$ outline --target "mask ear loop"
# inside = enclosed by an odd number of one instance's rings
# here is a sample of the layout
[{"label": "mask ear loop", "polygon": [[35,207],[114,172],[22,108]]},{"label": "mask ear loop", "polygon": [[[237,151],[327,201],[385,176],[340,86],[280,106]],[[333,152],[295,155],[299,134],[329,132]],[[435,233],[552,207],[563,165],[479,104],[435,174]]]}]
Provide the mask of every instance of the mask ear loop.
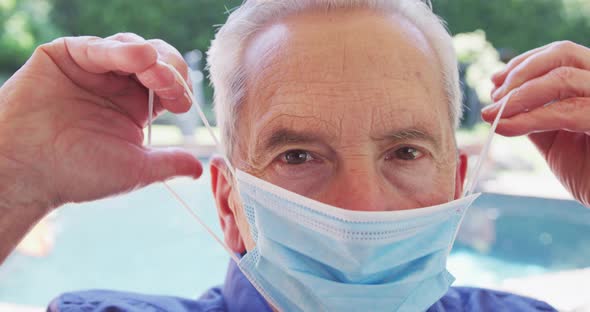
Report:
[{"label": "mask ear loop", "polygon": [[[495,135],[495,130],[496,130],[506,105],[510,99],[513,93],[511,92],[507,95],[507,99],[502,103],[493,123],[481,153],[476,164],[473,174],[469,180],[469,182],[466,187],[462,197],[466,197],[472,195],[474,191],[477,184],[478,180],[483,164],[487,159],[492,142]],[[456,228],[450,245],[447,251],[447,258],[451,251],[465,216],[465,211],[463,213]]]},{"label": "mask ear loop", "polygon": [[[231,258],[238,266],[238,267],[251,283],[264,298],[270,304],[275,307],[279,306],[266,293],[239,265],[240,260],[236,254],[227,246],[219,236],[215,234],[211,228],[199,217],[173,188],[164,181],[163,184],[167,190],[173,197],[177,201],[181,204],[190,215],[214,238],[216,242],[224,248]],[[218,151],[221,151],[220,144],[215,134],[199,104],[190,89],[188,85],[180,73],[171,65],[158,61],[158,63],[166,67],[175,75],[176,79],[180,82],[189,98],[191,103],[195,105],[197,109],[200,118],[209,132],[214,141],[216,147]],[[151,147],[151,129],[153,118],[153,111],[154,91],[150,88],[148,91],[148,136],[147,141],[149,146]],[[224,160],[233,177],[236,176],[234,168],[225,154],[221,153]]]},{"label": "mask ear loop", "polygon": [[506,100],[502,103],[493,123],[491,127],[487,138],[481,153],[478,159],[472,176],[469,182],[466,186],[463,196],[464,197],[472,195],[475,190],[483,164],[487,160],[489,152],[490,147],[492,143],[498,125],[506,105],[509,101],[512,96],[513,92],[510,92],[507,96]]},{"label": "mask ear loop", "polygon": [[[200,225],[226,250],[232,259],[237,264],[240,260],[231,250],[213,231],[190,207],[177,192],[175,192],[164,180],[163,184],[171,195],[175,198]],[[151,147],[152,124],[153,120],[154,92],[151,88],[148,92],[148,132],[147,141],[148,147]],[[175,75],[176,79],[181,83],[190,99],[191,103],[194,102],[194,97],[183,77],[174,67],[168,64],[158,61],[159,64],[166,67]],[[205,116],[199,104],[195,103],[198,112],[200,117],[201,118],[213,139],[216,146],[219,149],[220,144]],[[233,167],[225,155],[222,155],[231,173],[235,176]]]},{"label": "mask ear loop", "polygon": [[[196,99],[190,89],[190,88],[180,73],[172,66],[168,64],[158,61],[158,63],[168,68],[175,76],[176,80],[180,82],[188,96],[190,99],[192,105],[194,102],[201,120],[204,124],[213,140],[216,147],[221,152],[221,145],[207,119],[198,102],[197,104],[195,99]],[[222,156],[231,173],[235,178],[235,170],[226,155],[222,152]]]}]

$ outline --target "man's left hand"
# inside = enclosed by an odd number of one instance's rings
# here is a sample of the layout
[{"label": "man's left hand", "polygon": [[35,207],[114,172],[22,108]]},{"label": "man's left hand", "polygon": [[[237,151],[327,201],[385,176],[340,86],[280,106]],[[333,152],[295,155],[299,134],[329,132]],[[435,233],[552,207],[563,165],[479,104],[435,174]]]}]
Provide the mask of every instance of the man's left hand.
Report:
[{"label": "man's left hand", "polygon": [[492,100],[496,103],[483,110],[482,116],[485,121],[492,122],[496,116],[503,101],[508,101],[496,132],[505,136],[517,136],[526,134],[542,153],[552,171],[577,200],[590,208],[590,49],[568,41],[553,43],[520,55],[511,61],[504,70],[494,75],[492,79],[496,87],[492,92]]}]

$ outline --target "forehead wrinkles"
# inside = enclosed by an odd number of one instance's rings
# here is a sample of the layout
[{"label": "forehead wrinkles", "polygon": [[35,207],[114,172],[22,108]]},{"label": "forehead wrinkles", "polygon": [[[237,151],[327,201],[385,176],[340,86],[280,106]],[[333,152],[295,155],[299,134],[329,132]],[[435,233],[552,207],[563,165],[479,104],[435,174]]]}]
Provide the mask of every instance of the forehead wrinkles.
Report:
[{"label": "forehead wrinkles", "polygon": [[413,92],[408,92],[404,94],[397,94],[390,96],[387,102],[384,102],[380,105],[374,105],[371,109],[371,113],[370,120],[372,133],[381,133],[392,129],[414,127],[419,127],[433,130],[437,129],[440,123],[441,115],[439,104],[443,101],[428,97],[412,94],[420,91],[418,90],[410,90]]},{"label": "forehead wrinkles", "polygon": [[[272,106],[281,107],[287,115],[303,120],[323,119],[338,121],[340,134],[343,129],[342,114],[338,119],[330,114],[346,109],[342,104],[362,103],[376,100],[391,107],[387,110],[381,107],[379,114],[369,106],[359,108],[373,110],[370,122],[366,112],[363,117],[369,124],[363,124],[365,128],[373,128],[376,124],[391,125],[396,119],[393,112],[398,107],[412,104],[400,102],[400,96],[396,89],[402,89],[405,82],[427,94],[429,99],[433,99],[426,108],[434,110],[428,106],[437,106],[445,97],[442,82],[432,83],[440,77],[436,61],[427,44],[415,47],[416,40],[402,40],[400,49],[383,48],[389,39],[382,34],[388,29],[377,27],[381,36],[370,36],[366,41],[372,44],[362,45],[343,45],[345,33],[341,33],[337,40],[321,34],[314,37],[299,36],[296,40],[292,40],[298,27],[306,27],[294,23],[288,24],[274,23],[261,30],[254,36],[245,51],[247,74],[247,98],[249,112],[254,114],[246,121],[252,126],[261,122],[255,118],[268,114]],[[359,62],[364,59],[368,63],[364,66],[372,70],[361,70],[346,82],[342,74],[347,68],[345,60]],[[419,61],[407,62],[409,52],[420,55]],[[329,26],[316,21],[315,27],[320,30]],[[321,116],[322,109],[330,109],[329,115]],[[405,117],[417,119],[418,115],[408,116],[409,108]],[[318,42],[318,37],[324,38],[323,42]],[[445,113],[438,118],[447,118]],[[370,46],[381,45],[377,49]],[[421,39],[422,34],[415,30]],[[439,90],[432,90],[433,85]],[[347,120],[345,127],[349,127]]]},{"label": "forehead wrinkles", "polygon": [[265,112],[260,111],[257,115],[257,120],[254,126],[253,136],[264,136],[271,135],[277,128],[288,128],[296,130],[307,131],[311,130],[321,132],[332,140],[337,138],[340,134],[340,122],[342,119],[342,112],[333,110],[324,110],[306,101],[301,102],[290,102],[272,103]]},{"label": "forehead wrinkles", "polygon": [[[395,15],[387,16],[377,12],[362,10],[336,10],[329,12],[309,12],[284,18],[270,23],[259,30],[247,43],[244,55],[247,71],[254,76],[265,76],[271,66],[280,63],[282,71],[294,74],[303,74],[302,78],[320,81],[332,80],[337,81],[343,78],[342,73],[349,68],[354,68],[355,72],[359,65],[365,66],[368,62],[372,63],[372,71],[363,72],[364,79],[380,79],[389,75],[397,75],[409,66],[403,66],[417,56],[422,60],[413,66],[422,65],[422,70],[433,71],[430,76],[440,76],[436,55],[422,33],[410,22],[403,17]],[[390,68],[397,68],[393,72]]]}]

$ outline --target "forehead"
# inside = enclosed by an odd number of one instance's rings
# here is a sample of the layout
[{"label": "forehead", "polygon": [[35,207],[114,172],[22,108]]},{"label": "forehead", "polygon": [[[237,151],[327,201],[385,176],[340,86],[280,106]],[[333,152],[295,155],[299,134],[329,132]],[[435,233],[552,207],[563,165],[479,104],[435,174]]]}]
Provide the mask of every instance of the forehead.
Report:
[{"label": "forehead", "polygon": [[442,128],[450,128],[449,111],[443,86],[441,70],[435,54],[421,32],[409,22],[398,16],[384,16],[368,11],[343,11],[324,13],[307,13],[287,18],[268,26],[252,39],[244,54],[247,76],[247,94],[243,117],[253,122],[252,129],[258,135],[261,130],[279,126],[318,127],[341,137],[345,129],[365,129],[372,134],[388,131],[393,127],[415,127],[428,128],[432,132],[438,132]]}]

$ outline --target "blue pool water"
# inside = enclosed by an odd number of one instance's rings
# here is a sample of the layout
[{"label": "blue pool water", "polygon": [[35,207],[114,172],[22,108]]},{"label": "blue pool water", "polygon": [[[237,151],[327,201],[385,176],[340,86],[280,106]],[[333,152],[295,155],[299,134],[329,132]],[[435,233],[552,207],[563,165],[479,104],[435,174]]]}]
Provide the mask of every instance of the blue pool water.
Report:
[{"label": "blue pool water", "polygon": [[[154,185],[131,194],[84,204],[68,205],[50,217],[48,222],[53,228],[56,243],[47,257],[37,258],[14,252],[0,268],[0,302],[43,306],[58,294],[66,291],[94,288],[103,288],[189,297],[195,297],[208,288],[221,283],[229,260],[226,254],[166,191],[162,185]],[[457,278],[456,284],[488,287],[496,285],[505,279],[576,268],[590,267],[590,211],[571,201],[554,200],[485,194],[476,203],[468,213],[449,261],[449,269]],[[210,189],[209,178],[206,174],[199,180],[178,179],[170,183],[208,223],[221,235]]]}]

